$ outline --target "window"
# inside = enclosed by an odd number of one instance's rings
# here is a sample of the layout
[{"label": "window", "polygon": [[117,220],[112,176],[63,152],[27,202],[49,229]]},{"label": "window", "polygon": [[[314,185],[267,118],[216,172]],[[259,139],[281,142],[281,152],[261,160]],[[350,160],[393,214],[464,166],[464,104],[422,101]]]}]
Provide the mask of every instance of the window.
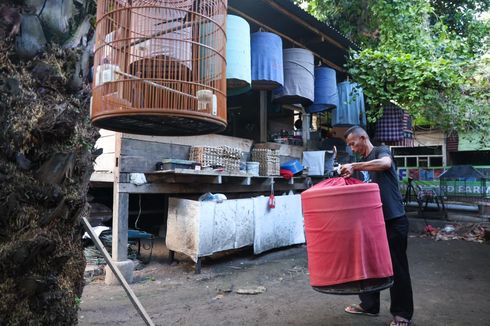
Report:
[{"label": "window", "polygon": [[442,157],[430,157],[429,159],[429,163],[431,167],[442,167],[443,165],[443,161]]},{"label": "window", "polygon": [[403,157],[397,157],[396,159],[395,157],[395,162],[397,167],[404,167],[406,166],[405,162],[405,158]]},{"label": "window", "polygon": [[[406,165],[404,166],[409,167],[417,167],[417,158],[415,157],[406,157]],[[401,165],[400,167],[402,167]]]},{"label": "window", "polygon": [[398,168],[421,168],[442,167],[444,163],[442,146],[428,146],[426,147],[392,147],[392,152],[396,162]]}]

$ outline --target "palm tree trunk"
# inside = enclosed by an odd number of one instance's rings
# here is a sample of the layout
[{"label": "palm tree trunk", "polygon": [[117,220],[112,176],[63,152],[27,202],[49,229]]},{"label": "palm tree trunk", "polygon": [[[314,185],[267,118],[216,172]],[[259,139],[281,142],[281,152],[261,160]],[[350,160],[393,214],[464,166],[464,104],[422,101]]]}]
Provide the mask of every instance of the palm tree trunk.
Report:
[{"label": "palm tree trunk", "polygon": [[83,276],[85,264],[81,242],[81,217],[87,214],[87,193],[93,160],[92,149],[98,134],[91,126],[89,119],[90,86],[87,82],[92,30],[89,19],[95,11],[95,3],[91,0],[29,0],[29,7],[21,0],[7,0],[0,9],[0,113],[0,325],[73,325],[77,323],[77,311],[84,284]]}]

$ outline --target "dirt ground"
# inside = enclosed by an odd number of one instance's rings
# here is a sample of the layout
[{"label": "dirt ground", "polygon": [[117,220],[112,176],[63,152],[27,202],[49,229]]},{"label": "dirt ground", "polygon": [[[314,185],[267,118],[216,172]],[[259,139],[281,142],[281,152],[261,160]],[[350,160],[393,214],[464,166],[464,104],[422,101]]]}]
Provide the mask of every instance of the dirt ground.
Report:
[{"label": "dirt ground", "polygon": [[[132,287],[156,325],[388,325],[391,317],[389,313],[389,292],[383,290],[381,311],[379,317],[354,316],[342,312],[345,305],[358,302],[357,296],[333,296],[314,291],[309,285],[307,270],[306,246],[296,246],[255,256],[248,249],[221,257],[204,260],[201,275],[194,274],[192,262],[177,254],[180,263],[170,265],[162,259],[156,259],[135,274],[135,282]],[[461,240],[437,241],[412,235],[409,240],[409,256],[414,292],[415,310],[414,325],[490,325],[490,246]],[[95,280],[85,287],[79,314],[79,325],[145,325],[120,286],[107,286],[100,280]],[[265,292],[253,295],[239,294],[241,289],[259,291],[265,288]]]}]

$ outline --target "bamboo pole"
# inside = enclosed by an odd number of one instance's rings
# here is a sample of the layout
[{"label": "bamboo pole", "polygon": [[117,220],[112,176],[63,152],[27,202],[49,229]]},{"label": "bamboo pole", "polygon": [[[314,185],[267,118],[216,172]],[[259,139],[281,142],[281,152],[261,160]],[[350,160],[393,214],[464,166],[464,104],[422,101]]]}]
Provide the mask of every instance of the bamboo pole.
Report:
[{"label": "bamboo pole", "polygon": [[109,254],[95,233],[87,219],[84,216],[82,219],[84,227],[90,236],[92,240],[96,246],[102,253],[106,262],[119,281],[123,287],[130,300],[140,315],[147,325],[151,326],[155,326],[155,325],[138,299],[135,294],[132,290],[122,274],[119,270],[114,264]]}]

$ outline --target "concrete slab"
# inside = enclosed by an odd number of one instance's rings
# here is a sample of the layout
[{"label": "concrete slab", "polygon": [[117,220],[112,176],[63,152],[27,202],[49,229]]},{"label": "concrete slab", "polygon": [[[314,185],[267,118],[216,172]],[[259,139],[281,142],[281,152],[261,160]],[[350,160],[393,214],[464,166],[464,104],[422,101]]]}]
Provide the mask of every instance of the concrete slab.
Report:
[{"label": "concrete slab", "polygon": [[[133,277],[134,265],[133,261],[129,260],[125,260],[125,261],[114,262],[115,265],[120,271],[128,283],[132,283],[133,281]],[[105,268],[105,284],[110,285],[119,285],[120,283],[117,278],[108,265]]]}]

